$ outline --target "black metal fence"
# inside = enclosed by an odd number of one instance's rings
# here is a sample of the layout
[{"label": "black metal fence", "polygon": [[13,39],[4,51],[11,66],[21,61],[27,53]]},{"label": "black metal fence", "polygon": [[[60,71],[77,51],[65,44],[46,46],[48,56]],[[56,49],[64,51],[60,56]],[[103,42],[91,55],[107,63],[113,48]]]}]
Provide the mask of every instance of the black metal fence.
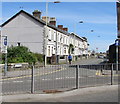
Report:
[{"label": "black metal fence", "polygon": [[7,94],[26,93],[46,93],[64,91],[79,88],[87,87],[91,86],[106,85],[118,84],[118,79],[120,68],[120,63],[118,66],[118,71],[116,71],[116,64],[103,64],[99,65],[49,65],[45,67],[34,65],[36,66],[28,66],[24,68],[14,68],[10,70],[6,73],[6,75],[5,77],[3,72],[2,81],[2,93],[3,95]]}]

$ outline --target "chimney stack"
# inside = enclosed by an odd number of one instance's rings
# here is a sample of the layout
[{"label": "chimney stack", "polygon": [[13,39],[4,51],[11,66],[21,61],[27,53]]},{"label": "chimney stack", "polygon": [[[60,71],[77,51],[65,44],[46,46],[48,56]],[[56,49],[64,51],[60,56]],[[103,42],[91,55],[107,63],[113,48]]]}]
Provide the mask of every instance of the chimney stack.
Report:
[{"label": "chimney stack", "polygon": [[56,18],[55,17],[51,17],[50,19],[50,23],[49,21],[50,25],[52,25],[56,26]]},{"label": "chimney stack", "polygon": [[64,31],[68,32],[68,28],[63,28]]},{"label": "chimney stack", "polygon": [[50,17],[46,16],[42,16],[42,20],[46,22],[46,17],[47,19],[47,23],[49,23],[49,21]]},{"label": "chimney stack", "polygon": [[63,25],[58,25],[58,28],[62,30],[63,30]]},{"label": "chimney stack", "polygon": [[41,18],[41,12],[38,10],[34,10],[33,15],[35,17],[39,19]]}]

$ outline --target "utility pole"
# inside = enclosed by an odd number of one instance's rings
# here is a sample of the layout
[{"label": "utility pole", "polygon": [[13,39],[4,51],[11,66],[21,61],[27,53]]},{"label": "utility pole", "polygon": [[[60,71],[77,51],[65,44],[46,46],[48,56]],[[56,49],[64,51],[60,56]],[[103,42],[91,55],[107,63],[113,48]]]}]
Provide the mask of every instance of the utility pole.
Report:
[{"label": "utility pole", "polygon": [[48,16],[48,2],[46,2],[46,22],[45,29],[44,42],[44,66],[46,66],[47,62],[47,28]]},{"label": "utility pole", "polygon": [[[46,2],[46,25],[45,25],[45,36],[44,36],[44,66],[46,66],[47,63],[47,35],[48,35],[48,32],[47,29],[48,29],[48,26],[47,26],[48,25],[48,4],[49,4],[49,2]],[[53,3],[60,3],[60,1],[54,1]],[[57,37],[57,31],[56,31],[56,37]],[[57,48],[56,48],[56,51],[57,51]],[[57,55],[57,52],[56,52],[56,55]],[[56,45],[57,45],[57,42]],[[56,46],[57,47],[57,46]]]},{"label": "utility pole", "polygon": [[[74,62],[75,60],[75,40],[76,28],[76,23],[74,23],[74,34],[73,32],[74,38],[73,36],[74,42],[73,41],[74,46]],[[78,23],[83,23],[83,21],[79,21]]]}]

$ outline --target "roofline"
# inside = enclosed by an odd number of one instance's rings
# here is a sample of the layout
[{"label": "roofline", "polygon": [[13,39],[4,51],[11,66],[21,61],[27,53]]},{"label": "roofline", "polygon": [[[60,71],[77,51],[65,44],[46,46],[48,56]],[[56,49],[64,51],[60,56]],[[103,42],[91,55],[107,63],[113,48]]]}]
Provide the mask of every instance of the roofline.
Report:
[{"label": "roofline", "polygon": [[[17,16],[21,13],[24,13],[31,17],[37,21],[43,24],[44,25],[46,25],[46,22],[41,19],[38,19],[32,15],[28,13],[23,10],[20,11],[13,16],[1,25],[0,26],[1,27],[3,27],[4,26]],[[47,26],[52,28],[58,31],[67,35],[71,34],[69,33],[59,29],[58,27],[48,24],[47,25]]]},{"label": "roofline", "polygon": [[83,38],[72,32],[69,34],[73,34],[80,39],[87,42],[87,40]]}]

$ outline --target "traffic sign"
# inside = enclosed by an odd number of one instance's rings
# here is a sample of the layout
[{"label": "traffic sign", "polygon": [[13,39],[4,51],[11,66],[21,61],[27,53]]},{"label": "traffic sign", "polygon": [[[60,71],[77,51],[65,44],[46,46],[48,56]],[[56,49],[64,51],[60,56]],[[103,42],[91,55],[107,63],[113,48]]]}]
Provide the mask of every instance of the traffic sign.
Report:
[{"label": "traffic sign", "polygon": [[120,38],[119,38],[115,40],[115,46],[120,46]]},{"label": "traffic sign", "polygon": [[7,37],[5,37],[4,40],[4,45],[7,46]]}]

